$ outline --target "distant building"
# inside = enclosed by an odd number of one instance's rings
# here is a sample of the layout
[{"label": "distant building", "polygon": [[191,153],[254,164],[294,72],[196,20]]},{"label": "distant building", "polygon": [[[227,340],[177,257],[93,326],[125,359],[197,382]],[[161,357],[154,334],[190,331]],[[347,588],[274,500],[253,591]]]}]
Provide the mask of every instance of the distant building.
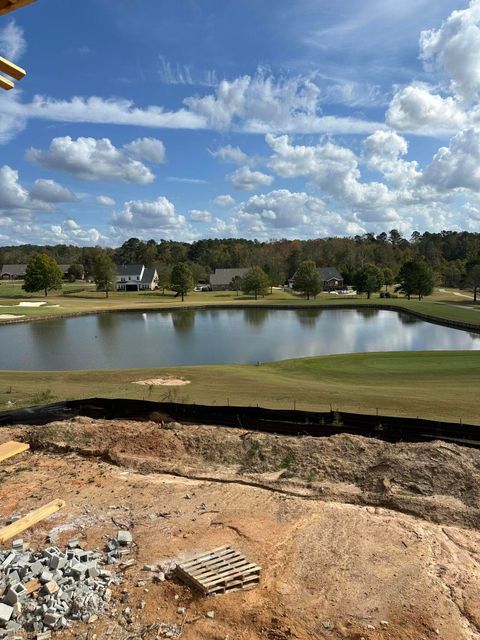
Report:
[{"label": "distant building", "polygon": [[2,280],[9,280],[24,279],[25,275],[27,264],[4,264],[0,276]]},{"label": "distant building", "polygon": [[[344,285],[344,280],[342,276],[339,272],[335,267],[317,267],[323,284],[323,291],[333,291],[339,289],[343,289]],[[290,288],[294,287],[295,278],[296,273],[288,282]]]},{"label": "distant building", "polygon": [[130,291],[155,290],[158,285],[158,274],[156,268],[149,268],[142,265],[122,265],[117,267],[116,288],[119,291]]},{"label": "distant building", "polygon": [[223,269],[216,269],[214,273],[210,275],[209,280],[212,291],[229,290],[232,288],[232,281],[236,278],[243,278],[249,269],[247,268],[227,268]]},{"label": "distant building", "polygon": [[[5,280],[13,280],[24,279],[26,272],[27,264],[4,264],[0,273],[0,279]],[[67,275],[67,273],[71,265],[67,264],[59,264],[58,266],[62,272],[64,279]]]}]

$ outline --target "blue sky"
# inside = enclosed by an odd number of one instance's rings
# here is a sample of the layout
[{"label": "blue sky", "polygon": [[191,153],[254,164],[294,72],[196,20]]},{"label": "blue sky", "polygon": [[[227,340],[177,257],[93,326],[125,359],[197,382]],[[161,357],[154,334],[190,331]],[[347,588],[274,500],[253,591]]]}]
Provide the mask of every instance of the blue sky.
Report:
[{"label": "blue sky", "polygon": [[396,227],[408,236],[413,230],[480,229],[480,1],[420,0],[347,0],[343,3],[321,0],[210,1],[130,0],[41,0],[0,19],[0,53],[25,67],[29,73],[12,91],[0,93],[0,245],[28,242],[117,245],[130,236],[190,240],[203,237],[302,238],[384,231]]}]

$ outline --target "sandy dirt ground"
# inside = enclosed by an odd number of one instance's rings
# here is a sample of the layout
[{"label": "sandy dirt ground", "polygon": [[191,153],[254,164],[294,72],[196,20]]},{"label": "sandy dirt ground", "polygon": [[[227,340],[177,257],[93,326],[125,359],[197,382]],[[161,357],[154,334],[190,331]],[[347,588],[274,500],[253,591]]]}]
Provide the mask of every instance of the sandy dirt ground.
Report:
[{"label": "sandy dirt ground", "polygon": [[[347,435],[323,439],[280,437],[218,427],[78,419],[48,425],[0,430],[0,443],[13,438],[30,441],[32,451],[0,464],[0,526],[13,514],[22,513],[58,497],[68,502],[65,509],[23,535],[33,547],[47,544],[47,537],[60,546],[77,534],[88,549],[104,548],[105,540],[127,525],[134,536],[136,564],[124,572],[125,580],[115,591],[112,613],[87,626],[80,624],[58,634],[59,638],[155,640],[160,623],[182,623],[177,607],[187,609],[181,638],[215,640],[308,640],[416,640],[440,638],[444,640],[480,640],[480,535],[478,528],[480,501],[480,452],[442,443],[416,445],[390,444]],[[239,591],[212,598],[200,597],[175,579],[157,584],[143,567],[170,559],[181,559],[223,544],[231,544],[262,566],[261,586],[248,592]]]},{"label": "sandy dirt ground", "polygon": [[137,381],[135,381],[131,384],[135,384],[147,386],[182,386],[190,384],[190,381],[182,378],[168,377],[161,377],[157,378],[153,378]]}]

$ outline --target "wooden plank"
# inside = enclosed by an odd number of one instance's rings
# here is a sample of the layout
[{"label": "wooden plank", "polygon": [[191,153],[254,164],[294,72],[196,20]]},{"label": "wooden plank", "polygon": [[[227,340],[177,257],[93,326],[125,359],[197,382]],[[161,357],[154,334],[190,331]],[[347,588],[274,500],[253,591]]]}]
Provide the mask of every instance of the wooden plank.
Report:
[{"label": "wooden plank", "polygon": [[215,567],[206,567],[205,570],[197,572],[192,574],[195,578],[203,582],[204,582],[207,577],[211,575],[218,575],[218,573],[231,569],[237,566],[240,566],[245,564],[249,564],[249,560],[245,558],[239,558],[227,563],[214,566]]},{"label": "wooden plank", "polygon": [[245,559],[241,556],[239,556],[236,552],[232,552],[225,556],[218,558],[213,559],[205,563],[200,564],[187,569],[193,575],[197,575],[207,570],[212,569],[218,565],[220,565],[232,562],[238,559]]},{"label": "wooden plank", "polygon": [[27,529],[55,513],[64,507],[66,503],[63,500],[57,499],[31,512],[17,521],[1,529],[0,530],[0,544],[4,543],[8,540],[15,537]]},{"label": "wooden plank", "polygon": [[36,1],[37,0],[0,0],[0,16],[7,14],[10,12],[23,7]]},{"label": "wooden plank", "polygon": [[245,591],[253,589],[257,587],[259,583],[259,578],[254,581],[248,582],[237,581],[227,586],[216,587],[210,590],[206,594],[207,596],[218,595],[223,594],[229,592],[240,590]]},{"label": "wooden plank", "polygon": [[0,87],[1,89],[10,90],[14,88],[14,83],[10,80],[4,76],[0,75]]},{"label": "wooden plank", "polygon": [[206,594],[206,591],[202,584],[192,577],[191,575],[184,571],[179,567],[177,567],[176,571],[179,576],[181,580],[189,584],[195,588]]},{"label": "wooden plank", "polygon": [[42,586],[42,584],[38,579],[34,578],[25,584],[26,589],[29,594],[33,593],[39,590]]},{"label": "wooden plank", "polygon": [[20,80],[25,77],[26,71],[22,68],[18,66],[14,63],[0,56],[0,72],[4,73],[17,80]]},{"label": "wooden plank", "polygon": [[231,550],[231,548],[228,544],[223,546],[204,553],[198,556],[192,558],[181,563],[179,566],[185,569],[203,561],[207,561],[217,556],[222,554],[222,552],[226,552],[227,550]]},{"label": "wooden plank", "polygon": [[26,451],[30,448],[29,444],[15,441],[9,441],[0,445],[0,462],[17,455]]},{"label": "wooden plank", "polygon": [[208,588],[218,583],[233,579],[237,577],[240,577],[245,579],[253,576],[254,573],[258,573],[259,569],[256,564],[248,564],[241,567],[233,568],[229,571],[225,571],[204,581],[202,580],[203,585]]}]

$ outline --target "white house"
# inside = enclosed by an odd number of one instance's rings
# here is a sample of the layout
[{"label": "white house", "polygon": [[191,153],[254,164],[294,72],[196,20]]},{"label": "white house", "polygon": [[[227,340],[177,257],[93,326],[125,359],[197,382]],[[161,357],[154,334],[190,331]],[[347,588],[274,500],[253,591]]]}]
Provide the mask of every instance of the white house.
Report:
[{"label": "white house", "polygon": [[116,287],[117,291],[130,291],[153,290],[157,288],[158,284],[158,274],[156,268],[149,268],[142,265],[122,265],[117,267]]}]

